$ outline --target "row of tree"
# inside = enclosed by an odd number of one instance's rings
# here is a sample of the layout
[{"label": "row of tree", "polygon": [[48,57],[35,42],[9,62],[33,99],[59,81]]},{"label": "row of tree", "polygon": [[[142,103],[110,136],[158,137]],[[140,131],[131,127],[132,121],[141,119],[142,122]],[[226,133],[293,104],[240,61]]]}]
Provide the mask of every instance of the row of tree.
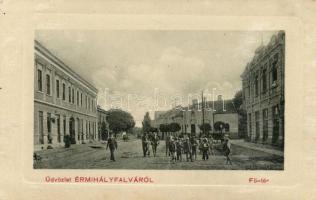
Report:
[{"label": "row of tree", "polygon": [[[120,109],[110,109],[107,113],[107,121],[109,124],[109,129],[116,135],[121,132],[131,132],[132,130],[135,126],[135,122],[133,116],[128,112],[124,111]],[[101,129],[105,130],[105,124],[101,124]]]},{"label": "row of tree", "polygon": [[[181,130],[181,125],[175,122],[171,122],[173,123],[165,124],[160,124],[159,127],[159,131],[163,134],[162,136],[164,137],[164,134],[167,133],[173,133],[177,132]],[[148,111],[145,115],[142,123],[143,127],[142,130],[144,134],[149,133],[158,132],[158,129],[153,127],[152,128],[151,121]],[[214,129],[216,132],[217,133],[212,133],[216,135],[215,137],[222,137],[222,132],[229,132],[229,124],[219,121],[214,124]],[[202,130],[204,136],[205,134],[208,138],[210,135],[210,131],[212,130],[212,126],[210,124],[206,123],[203,124],[199,126],[200,130]]]},{"label": "row of tree", "polygon": [[[112,109],[108,111],[107,120],[109,124],[109,128],[115,135],[120,132],[131,132],[135,126],[135,122],[132,115],[125,111],[118,109]],[[236,94],[233,100],[236,108],[239,115],[239,132],[244,133],[246,132],[246,116],[245,111],[242,106],[242,92],[240,91],[236,93]],[[161,124],[159,127],[160,132],[165,133],[172,133],[177,132],[181,130],[181,126],[175,122],[168,124]],[[144,117],[142,124],[143,125],[142,130],[143,133],[158,132],[157,128],[151,126],[151,121],[148,111]],[[215,131],[229,130],[229,125],[221,122],[215,122],[214,127]],[[199,126],[200,130],[204,131],[207,135],[212,129],[210,124],[206,123]],[[101,132],[105,132],[106,128],[106,124],[101,124]]]}]

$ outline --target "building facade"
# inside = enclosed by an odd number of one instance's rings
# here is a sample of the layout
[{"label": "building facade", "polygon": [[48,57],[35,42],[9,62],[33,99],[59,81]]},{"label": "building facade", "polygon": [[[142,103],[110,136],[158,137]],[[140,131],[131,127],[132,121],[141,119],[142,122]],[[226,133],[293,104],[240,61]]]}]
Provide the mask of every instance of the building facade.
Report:
[{"label": "building facade", "polygon": [[53,146],[64,145],[64,136],[69,135],[73,144],[78,144],[98,140],[97,127],[97,105],[96,100],[98,91],[93,85],[86,81],[54,55],[41,44],[37,41],[35,41],[34,69],[34,146],[42,148],[49,145]]},{"label": "building facade", "polygon": [[109,125],[107,121],[107,112],[99,106],[97,106],[98,120],[98,136],[99,140],[107,140],[109,136]]},{"label": "building facade", "polygon": [[253,142],[267,143],[279,145],[283,145],[284,141],[284,96],[285,52],[285,33],[281,31],[274,35],[267,46],[261,46],[256,50],[255,55],[251,62],[247,64],[246,68],[241,76],[242,77],[243,103],[243,107],[245,108],[247,115],[247,135],[249,140]]},{"label": "building facade", "polygon": [[[152,126],[159,129],[160,125],[163,124],[178,123],[181,127],[180,133],[186,133],[198,136],[202,135],[201,125],[203,124],[203,111],[204,109],[204,124],[209,124],[211,128],[211,133],[218,132],[226,132],[232,138],[238,138],[238,116],[237,111],[234,105],[232,100],[225,100],[219,99],[216,101],[210,101],[206,102],[203,110],[202,108],[202,104],[194,100],[191,106],[185,107],[177,107],[162,114],[159,114],[157,118],[152,121]],[[217,128],[216,124],[222,124],[226,127]]]}]

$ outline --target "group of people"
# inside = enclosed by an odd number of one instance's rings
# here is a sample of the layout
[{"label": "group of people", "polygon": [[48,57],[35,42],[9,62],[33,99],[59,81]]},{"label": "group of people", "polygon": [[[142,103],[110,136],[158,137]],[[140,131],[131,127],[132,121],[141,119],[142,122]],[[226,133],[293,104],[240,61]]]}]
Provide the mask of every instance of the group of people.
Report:
[{"label": "group of people", "polygon": [[148,134],[143,134],[142,139],[142,145],[143,155],[144,157],[149,156],[150,156],[150,145],[152,148],[153,155],[154,157],[156,156],[157,146],[159,145],[159,141],[160,139],[157,133],[152,133]]},{"label": "group of people", "polygon": [[[210,155],[215,155],[214,148],[213,139],[205,137],[198,138],[194,136],[190,136],[186,135],[183,137],[178,137],[170,135],[166,137],[165,142],[166,152],[165,150],[166,156],[172,157],[171,158],[172,163],[179,162],[186,160],[187,162],[191,161],[192,162],[197,159],[198,152],[200,152],[202,156],[202,160],[208,160]],[[157,133],[150,133],[142,135],[142,148],[144,157],[150,157],[150,145],[152,148],[153,156],[156,156],[157,147],[160,139]],[[229,137],[225,137],[223,141],[223,152],[226,158],[226,164],[232,164],[230,157],[231,151],[231,144],[228,138]]]},{"label": "group of people", "polygon": [[199,139],[193,136],[192,137],[186,136],[182,138],[182,137],[167,136],[165,142],[166,140],[166,156],[170,156],[172,162],[183,161],[182,154],[185,154],[186,161],[190,161],[192,162],[197,159],[197,151],[199,150],[202,154],[202,159],[204,160],[208,160],[209,158],[209,154],[215,155],[214,153],[213,146],[213,142],[207,138],[205,137],[199,138]]},{"label": "group of people", "polygon": [[[205,161],[209,159],[209,155],[215,155],[214,150],[213,140],[214,139],[205,137],[197,138],[195,136],[189,137],[187,134],[185,137],[181,137],[167,136],[166,139],[166,156],[170,156],[173,163],[177,162],[181,162],[183,160],[182,155],[185,154],[186,161],[190,161],[192,162],[197,159],[197,151],[200,151],[203,160]],[[231,144],[228,138],[229,137],[225,137],[223,141],[223,152],[226,158],[226,164],[228,164],[232,165],[231,158],[230,160],[231,148]]]},{"label": "group of people", "polygon": [[[208,160],[210,155],[215,155],[214,151],[214,147],[212,138],[203,137],[199,138],[192,136],[185,135],[184,137],[178,137],[170,135],[165,138],[166,150],[166,156],[170,156],[173,163],[183,161],[184,159],[181,155],[185,154],[185,160],[192,162],[197,159],[197,153],[199,150],[202,155],[202,160]],[[142,148],[144,157],[150,156],[150,145],[152,148],[153,156],[156,157],[157,148],[159,144],[160,139],[157,133],[153,133],[149,134],[143,134],[142,139]],[[228,138],[229,137],[225,137],[223,141],[223,151],[226,158],[226,164],[232,164],[230,157],[231,151],[231,144]],[[117,143],[113,134],[108,139],[106,149],[110,149],[111,156],[109,160],[115,161],[114,152],[117,148]]]}]

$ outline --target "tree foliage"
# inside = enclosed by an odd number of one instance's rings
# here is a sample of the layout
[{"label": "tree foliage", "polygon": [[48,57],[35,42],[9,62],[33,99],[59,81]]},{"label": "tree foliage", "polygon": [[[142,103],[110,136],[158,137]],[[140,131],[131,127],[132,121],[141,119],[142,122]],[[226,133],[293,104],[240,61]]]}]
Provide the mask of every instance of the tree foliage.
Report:
[{"label": "tree foliage", "polygon": [[242,90],[241,90],[237,92],[234,97],[233,102],[237,110],[239,116],[238,125],[238,132],[239,136],[243,138],[247,136],[247,115],[245,110],[243,104]]},{"label": "tree foliage", "polygon": [[230,126],[229,125],[221,121],[218,121],[214,123],[214,130],[216,131],[220,131],[226,129],[228,129],[226,128]]},{"label": "tree foliage", "polygon": [[103,121],[101,124],[101,136],[102,140],[106,140],[108,135],[107,136],[108,133],[106,123]]},{"label": "tree foliage", "polygon": [[211,131],[212,128],[210,124],[209,123],[205,123],[199,126],[200,130],[204,131],[205,129],[205,133],[209,133],[207,132]]},{"label": "tree foliage", "polygon": [[173,133],[181,130],[181,126],[177,123],[174,122],[168,125],[168,129],[170,132],[174,132]]},{"label": "tree foliage", "polygon": [[242,90],[241,90],[237,92],[236,93],[233,99],[233,102],[238,112],[239,112],[239,111],[241,108],[242,102],[243,104]]},{"label": "tree foliage", "polygon": [[144,133],[149,133],[151,130],[151,120],[149,115],[149,111],[148,113],[147,111],[142,122],[143,130]]},{"label": "tree foliage", "polygon": [[164,133],[168,132],[169,129],[167,128],[169,128],[168,125],[169,124],[160,124],[159,129],[162,133]]},{"label": "tree foliage", "polygon": [[150,132],[154,133],[155,131],[157,134],[158,130],[158,129],[154,127],[151,127],[150,130]]},{"label": "tree foliage", "polygon": [[108,115],[107,120],[108,121],[110,130],[111,130],[116,134],[123,131],[129,132],[135,125],[135,122],[132,115],[129,113],[125,111],[118,109],[112,109],[108,111]]}]

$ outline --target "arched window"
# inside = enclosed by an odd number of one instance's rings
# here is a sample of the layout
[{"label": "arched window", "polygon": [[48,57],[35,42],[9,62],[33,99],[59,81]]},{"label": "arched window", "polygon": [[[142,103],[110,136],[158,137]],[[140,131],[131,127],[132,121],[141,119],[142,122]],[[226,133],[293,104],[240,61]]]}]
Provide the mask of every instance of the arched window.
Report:
[{"label": "arched window", "polygon": [[217,121],[219,122],[215,122],[214,125],[214,130],[217,131],[222,131],[225,127],[225,123],[221,121]]},{"label": "arched window", "polygon": [[46,74],[46,89],[47,95],[50,95],[51,93],[51,89],[50,84],[51,86],[50,79],[50,75],[48,74]]}]

